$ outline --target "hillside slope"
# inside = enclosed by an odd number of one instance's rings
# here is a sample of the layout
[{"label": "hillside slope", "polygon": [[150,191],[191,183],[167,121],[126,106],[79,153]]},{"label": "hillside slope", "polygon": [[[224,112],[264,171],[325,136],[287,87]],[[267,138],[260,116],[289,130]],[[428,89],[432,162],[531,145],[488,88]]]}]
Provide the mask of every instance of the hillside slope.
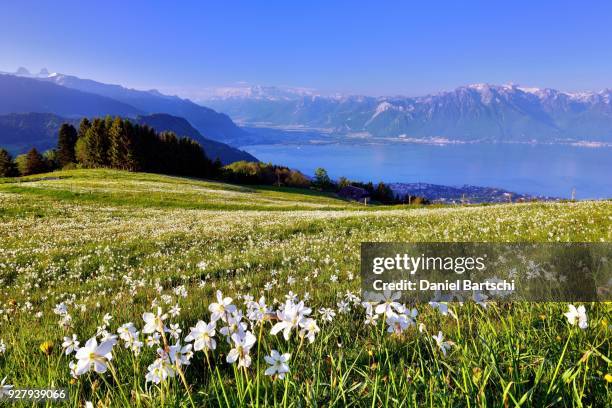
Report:
[{"label": "hillside slope", "polygon": [[17,113],[28,113],[32,112],[51,113],[67,117],[76,117],[114,115],[133,117],[144,112],[128,104],[103,96],[64,87],[53,83],[45,82],[34,79],[0,74],[0,114]]},{"label": "hillside slope", "polygon": [[79,119],[71,119],[63,117],[50,113],[14,113],[10,114],[0,115],[0,146],[6,149],[14,155],[24,153],[31,148],[34,147],[40,151],[44,151],[53,148],[57,145],[58,130],[62,123],[68,122],[75,126],[78,126]]},{"label": "hillside slope", "polygon": [[180,136],[186,136],[200,143],[209,158],[213,159],[220,158],[223,164],[229,164],[236,161],[258,161],[255,157],[248,153],[220,142],[206,138],[184,118],[165,114],[151,114],[153,115],[139,116],[135,119],[136,123],[149,125],[159,132],[164,131],[170,131],[175,133]]},{"label": "hillside slope", "polygon": [[363,209],[362,205],[347,202],[330,194],[301,189],[289,188],[242,186],[218,182],[146,173],[135,173],[106,169],[81,169],[60,171],[17,178],[0,178],[0,192],[9,192],[62,201],[86,204],[113,205],[160,208],[207,209],[233,209],[281,211],[292,210],[328,210]]},{"label": "hillside slope", "polygon": [[[33,147],[41,151],[56,147],[58,131],[62,123],[67,122],[77,127],[80,119],[63,117],[50,113],[14,113],[12,114],[0,115],[0,146],[7,149],[14,155],[23,153]],[[154,115],[139,115],[135,118],[129,118],[132,122],[149,125],[158,131],[171,131],[180,136],[186,136],[200,143],[209,157],[214,160],[218,157],[224,165],[240,160],[257,161],[255,157],[245,152],[222,143],[205,138],[183,118],[173,116],[165,114],[156,114]]]},{"label": "hillside slope", "polygon": [[88,79],[83,79],[75,76],[60,74],[52,74],[45,78],[38,78],[42,81],[49,82],[69,88],[104,96],[131,105],[143,112],[149,114],[164,113],[185,118],[206,138],[232,144],[247,136],[246,132],[237,126],[227,115],[185,99],[174,96],[165,95],[155,90],[144,91],[127,88],[120,85],[108,84]]},{"label": "hillside slope", "polygon": [[[360,282],[360,250],[362,242],[611,242],[612,202],[547,203],[410,209],[359,206],[302,190],[250,188],[168,176],[102,170],[58,172],[19,179],[0,179],[0,311],[0,331],[7,351],[1,356],[2,374],[16,384],[62,384],[70,390],[70,405],[79,406],[83,400],[110,401],[111,406],[135,406],[125,395],[142,395],[146,406],[163,406],[171,398],[175,406],[213,406],[249,406],[260,402],[248,399],[248,390],[261,379],[261,406],[272,406],[287,394],[298,406],[322,405],[344,406],[343,401],[362,401],[355,406],[464,406],[486,401],[493,406],[504,406],[508,377],[516,384],[508,394],[515,402],[523,395],[535,395],[526,405],[553,405],[571,401],[580,386],[592,406],[608,406],[609,394],[603,375],[609,371],[609,306],[604,302],[585,303],[589,326],[581,329],[566,320],[567,304],[554,302],[455,302],[448,304],[413,303],[401,333],[386,321],[383,309],[372,316],[373,307],[364,308]],[[226,323],[241,322],[258,341],[250,351],[251,367],[240,371],[227,358],[233,346],[220,330],[230,326],[218,318],[215,349],[195,350],[190,365],[183,365],[187,387],[193,390],[192,397],[183,392],[181,380],[170,377],[165,395],[145,393],[157,387],[146,381],[160,346],[147,336],[149,316],[159,315],[173,344],[193,346],[188,337],[197,321],[216,321],[209,311],[220,296],[237,308]],[[60,346],[72,333],[81,343],[100,338],[102,329],[122,336],[112,350],[113,376],[92,372],[73,382],[69,363],[75,359]],[[290,353],[290,373],[282,383],[264,376],[272,348]],[[272,327],[279,322],[265,316],[278,316],[287,321],[288,308],[312,328],[308,338],[295,327],[287,340]],[[99,383],[96,394],[80,393],[91,380]],[[437,333],[451,346],[442,350],[431,337]],[[138,355],[128,345],[136,339],[144,343]],[[125,339],[125,328],[132,328],[133,338]],[[530,270],[548,272],[536,263]],[[575,370],[588,364],[588,374]],[[573,375],[580,384],[566,382]],[[389,395],[388,405],[379,395]],[[522,361],[520,369],[508,371]]]}]

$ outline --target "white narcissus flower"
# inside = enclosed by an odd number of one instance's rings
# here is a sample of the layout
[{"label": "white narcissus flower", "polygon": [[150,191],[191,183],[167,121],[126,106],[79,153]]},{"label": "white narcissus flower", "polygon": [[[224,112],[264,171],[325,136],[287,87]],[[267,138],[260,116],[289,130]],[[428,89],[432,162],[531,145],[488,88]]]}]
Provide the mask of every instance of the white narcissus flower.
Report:
[{"label": "white narcissus flower", "polygon": [[365,324],[368,325],[376,326],[379,315],[378,314],[366,313]]},{"label": "white narcissus flower", "polygon": [[226,336],[226,339],[230,345],[231,341],[230,337],[232,334],[246,331],[248,327],[247,323],[241,321],[243,317],[241,311],[238,310],[233,313],[226,315],[225,320],[227,324],[226,326],[222,327],[219,331],[222,335]]},{"label": "white narcissus flower", "polygon": [[194,341],[193,347],[195,351],[205,350],[214,350],[216,347],[216,342],[214,338],[216,331],[216,326],[215,322],[206,323],[201,320],[197,322],[195,327],[191,328],[191,332],[185,338],[186,342]]},{"label": "white narcissus flower", "polygon": [[437,309],[441,314],[445,316],[449,313],[448,305],[447,303],[432,301],[428,303],[432,308]]},{"label": "white narcissus flower", "polygon": [[333,309],[329,308],[320,308],[319,311],[318,311],[324,321],[330,322],[333,321],[333,320],[336,315],[335,311]]},{"label": "white narcissus flower", "polygon": [[392,333],[401,334],[405,330],[411,325],[414,324],[414,321],[404,314],[399,314],[392,313],[387,317],[386,322],[388,325],[387,332]]},{"label": "white narcissus flower", "polygon": [[169,329],[166,329],[166,333],[167,331],[174,339],[178,340],[182,331],[182,330],[177,322],[177,324],[172,324],[171,322]]},{"label": "white narcissus flower", "polygon": [[447,353],[447,352],[451,347],[454,343],[450,341],[444,341],[443,339],[443,335],[441,331],[440,330],[437,336],[432,336],[432,337],[436,342],[437,346],[439,347],[442,352],[445,357]]},{"label": "white narcissus flower", "polygon": [[0,397],[2,397],[8,393],[8,391],[12,389],[14,385],[6,384],[6,378],[8,377],[4,377],[0,383]]},{"label": "white narcissus flower", "polygon": [[65,354],[68,355],[77,350],[78,350],[80,342],[77,339],[77,335],[73,333],[72,337],[64,337],[64,342],[63,340],[62,346],[65,350]]},{"label": "white narcissus flower", "polygon": [[141,350],[143,346],[143,342],[138,340],[134,340],[130,345],[130,343],[126,343],[126,349],[129,345],[129,347],[134,354],[135,355],[137,356],[140,355]]},{"label": "white narcissus flower", "polygon": [[101,338],[101,342],[103,342],[111,340],[116,342],[117,336],[105,330],[101,333],[100,334]]},{"label": "white narcissus flower", "polygon": [[111,351],[116,342],[115,339],[102,342],[99,346],[95,336],[87,341],[85,345],[76,352],[77,363],[76,372],[77,375],[81,375],[86,373],[92,369],[98,373],[102,373],[106,372],[108,363],[112,358]]},{"label": "white narcissus flower", "polygon": [[103,316],[103,320],[104,324],[108,326],[110,322],[112,319],[112,315],[111,315],[108,313],[107,313]]},{"label": "white narcissus flower", "polygon": [[390,291],[385,291],[381,294],[377,293],[375,297],[381,302],[375,308],[375,313],[380,314],[384,314],[389,315],[395,313],[394,310],[400,308],[401,304],[397,302],[401,297],[401,292],[396,292],[394,293]]},{"label": "white narcissus flower", "polygon": [[298,324],[302,329],[300,332],[300,336],[304,337],[304,336],[308,339],[310,343],[314,343],[315,335],[321,331],[317,324],[315,320],[311,318],[305,318]]},{"label": "white narcissus flower", "polygon": [[250,321],[255,322],[259,322],[263,321],[266,316],[269,312],[269,309],[265,302],[265,297],[261,296],[258,302],[250,301],[247,303],[248,309],[247,316]]},{"label": "white narcissus flower", "polygon": [[300,301],[297,305],[290,300],[287,300],[282,311],[281,310],[277,311],[277,315],[279,322],[274,325],[271,331],[271,335],[276,335],[282,330],[285,340],[289,340],[292,328],[297,328],[302,320],[306,316],[310,314],[311,310],[310,308],[305,307],[303,301]]},{"label": "white narcissus flower", "polygon": [[418,310],[414,308],[409,310],[403,306],[399,309],[399,312],[406,315],[407,317],[411,322],[411,324],[415,324],[416,317],[418,316]]},{"label": "white narcissus flower", "polygon": [[130,344],[136,339],[138,335],[138,330],[137,332],[136,328],[133,323],[129,322],[124,324],[118,328],[117,332],[119,335],[119,337],[127,343]]},{"label": "white narcissus flower", "polygon": [[157,346],[160,344],[160,334],[156,332],[146,338],[145,342],[148,347],[152,347]]},{"label": "white narcissus flower", "polygon": [[174,367],[166,360],[162,358],[157,358],[152,364],[148,366],[148,371],[145,377],[147,382],[152,382],[158,384],[169,377],[175,377],[175,372]]},{"label": "white narcissus flower", "polygon": [[73,378],[78,378],[78,374],[76,372],[77,367],[77,363],[73,361],[70,361],[69,364],[70,373]]},{"label": "white narcissus flower", "polygon": [[192,344],[188,344],[183,346],[179,343],[174,344],[176,345],[170,346],[168,354],[171,362],[175,364],[182,365],[190,365],[190,360],[193,356],[192,348],[193,346]]},{"label": "white narcissus flower", "polygon": [[1,340],[0,338],[0,355],[1,355],[5,353],[7,348],[5,343],[2,338]]},{"label": "white narcissus flower", "polygon": [[227,356],[226,361],[231,364],[232,364],[238,360],[238,367],[249,367],[251,363],[251,358],[249,354],[252,347],[256,342],[256,338],[253,334],[249,332],[243,333],[234,333],[231,337],[235,347],[231,349]]},{"label": "white narcissus flower", "polygon": [[145,325],[142,331],[147,334],[157,332],[161,334],[167,329],[164,325],[163,321],[167,318],[167,314],[163,314],[161,307],[157,307],[157,315],[149,312],[144,313],[142,317],[145,323]]},{"label": "white narcissus flower", "polygon": [[179,305],[177,304],[175,304],[169,311],[170,315],[173,317],[177,317],[180,313],[181,309]]},{"label": "white narcissus flower", "polygon": [[584,329],[588,328],[588,322],[585,307],[581,304],[577,309],[573,304],[569,304],[569,311],[564,314],[567,318],[570,325],[575,325],[577,321],[579,328]]},{"label": "white narcissus flower", "polygon": [[224,318],[226,313],[233,313],[237,309],[235,305],[232,304],[233,299],[229,297],[223,297],[222,292],[218,290],[216,293],[217,302],[209,305],[209,310],[211,313],[211,320],[214,321]]},{"label": "white narcissus flower", "polygon": [[349,303],[344,301],[341,301],[337,303],[339,313],[343,313],[344,314],[349,312],[350,310],[350,305]]},{"label": "white narcissus flower", "polygon": [[58,315],[63,315],[67,314],[68,310],[68,309],[65,303],[61,302],[63,303],[58,304],[54,307],[53,312]]},{"label": "white narcissus flower", "polygon": [[290,371],[289,367],[287,363],[291,357],[289,353],[280,354],[277,350],[272,350],[270,356],[264,356],[266,363],[270,366],[265,371],[265,375],[272,376],[276,376],[281,379],[283,379],[286,373]]}]

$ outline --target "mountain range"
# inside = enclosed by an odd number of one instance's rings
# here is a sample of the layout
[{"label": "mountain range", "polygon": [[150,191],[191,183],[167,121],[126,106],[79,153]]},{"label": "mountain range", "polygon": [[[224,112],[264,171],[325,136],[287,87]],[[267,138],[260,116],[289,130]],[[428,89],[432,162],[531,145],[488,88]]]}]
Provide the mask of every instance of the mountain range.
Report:
[{"label": "mountain range", "polygon": [[145,123],[153,127],[158,131],[174,131],[177,135],[191,137],[199,142],[211,158],[219,157],[224,164],[239,160],[257,160],[252,155],[223,143],[224,140],[239,140],[247,136],[247,132],[240,128],[226,115],[179,97],[164,95],[155,90],[142,91],[56,73],[50,74],[45,70],[35,76],[21,68],[14,74],[0,73],[0,146],[5,146],[14,152],[20,152],[32,146],[42,149],[55,145],[59,125],[63,121],[72,121],[85,117],[112,115],[133,119],[138,123]]},{"label": "mountain range", "polygon": [[300,127],[347,135],[356,134],[362,137],[417,139],[445,139],[468,142],[556,142],[579,141],[612,142],[612,90],[597,92],[569,93],[547,88],[529,88],[516,85],[500,85],[476,84],[460,87],[451,91],[419,97],[406,97],[402,96],[384,97],[334,95],[330,96],[320,95],[308,90],[277,89],[273,87],[227,88],[213,94],[201,102],[214,109],[225,112],[236,121],[244,125],[276,127]]}]

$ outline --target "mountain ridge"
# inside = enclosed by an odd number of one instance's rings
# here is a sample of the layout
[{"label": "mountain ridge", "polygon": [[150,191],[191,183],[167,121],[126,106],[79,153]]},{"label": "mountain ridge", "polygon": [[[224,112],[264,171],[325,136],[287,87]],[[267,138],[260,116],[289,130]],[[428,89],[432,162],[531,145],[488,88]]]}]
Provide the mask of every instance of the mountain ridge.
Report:
[{"label": "mountain ridge", "polygon": [[[69,123],[78,128],[80,118],[67,118],[51,113],[33,113],[16,113],[0,115],[0,147],[6,148],[14,155],[21,154],[34,147],[41,151],[56,148],[58,131],[62,123]],[[205,138],[183,118],[165,114],[156,114],[152,115],[139,115],[134,118],[127,118],[137,124],[147,125],[159,132],[168,131],[174,132],[180,137],[188,137],[200,143],[207,156],[213,160],[218,157],[224,165],[240,160],[251,161],[258,161],[255,157],[246,152],[232,147],[226,144]]]},{"label": "mountain ridge", "polygon": [[597,92],[564,92],[548,88],[535,88],[523,87],[513,84],[506,85],[472,84],[448,91],[417,97],[392,96],[377,97],[358,95],[303,95],[296,93],[291,97],[281,99],[272,97],[267,98],[260,91],[256,97],[228,95],[202,101],[212,107],[228,113],[234,120],[247,125],[297,126],[324,129],[331,133],[346,134],[363,132],[371,137],[442,138],[464,141],[524,142],[531,141],[553,142],[558,141],[587,141],[612,142],[612,91],[608,89]]},{"label": "mountain ridge", "polygon": [[[154,89],[146,91],[128,88],[121,85],[108,84],[89,79],[83,79],[76,76],[57,73],[49,73],[44,67],[39,74],[34,75],[21,66],[16,73],[0,72],[4,83],[0,83],[0,113],[17,113],[36,112],[55,113],[65,117],[88,116],[115,114],[126,117],[162,113],[186,118],[205,138],[225,143],[230,143],[248,137],[247,133],[239,127],[225,114],[176,96],[165,95]],[[117,106],[96,111],[95,107],[83,114],[83,109],[78,106],[63,106],[58,103],[49,107],[41,101],[49,97],[40,96],[45,88],[49,94],[51,89],[76,98],[75,92],[81,92],[81,98],[96,96],[99,100],[98,106],[102,106],[101,100],[112,102]],[[32,91],[21,95],[13,84],[21,81],[21,88]],[[16,103],[15,98],[23,103]],[[62,90],[52,87],[59,86]],[[4,100],[5,109],[2,109]],[[24,95],[30,99],[25,100]]]},{"label": "mountain ridge", "polygon": [[90,93],[64,87],[53,83],[41,81],[37,79],[4,74],[0,74],[0,114],[37,112],[42,113],[52,113],[66,117],[78,117],[102,115],[114,115],[132,117],[144,112],[132,106],[105,96]]},{"label": "mountain ridge", "polygon": [[245,132],[237,126],[233,122],[227,115],[197,104],[188,99],[184,99],[177,96],[165,95],[154,89],[145,91],[128,88],[121,85],[107,84],[89,79],[84,79],[69,75],[54,73],[45,78],[38,78],[39,80],[54,83],[66,87],[105,96],[133,106],[147,114],[164,113],[185,118],[202,134],[208,138],[223,142],[237,137],[244,136]]}]

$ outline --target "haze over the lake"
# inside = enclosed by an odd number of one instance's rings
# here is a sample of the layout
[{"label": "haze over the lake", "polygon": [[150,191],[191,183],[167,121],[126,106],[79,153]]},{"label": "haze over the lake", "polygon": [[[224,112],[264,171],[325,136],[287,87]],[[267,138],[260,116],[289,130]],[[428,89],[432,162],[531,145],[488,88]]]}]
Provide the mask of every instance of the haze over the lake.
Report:
[{"label": "haze over the lake", "polygon": [[274,144],[248,146],[244,149],[265,162],[269,161],[295,168],[312,175],[317,167],[325,167],[331,177],[338,178],[343,176],[355,181],[392,182],[414,183],[419,182],[455,186],[470,185],[496,187],[519,193],[564,198],[570,198],[574,189],[576,199],[612,198],[612,148],[591,148],[560,145],[496,144],[454,145],[439,146],[427,144],[320,144],[306,144],[292,145]]}]

